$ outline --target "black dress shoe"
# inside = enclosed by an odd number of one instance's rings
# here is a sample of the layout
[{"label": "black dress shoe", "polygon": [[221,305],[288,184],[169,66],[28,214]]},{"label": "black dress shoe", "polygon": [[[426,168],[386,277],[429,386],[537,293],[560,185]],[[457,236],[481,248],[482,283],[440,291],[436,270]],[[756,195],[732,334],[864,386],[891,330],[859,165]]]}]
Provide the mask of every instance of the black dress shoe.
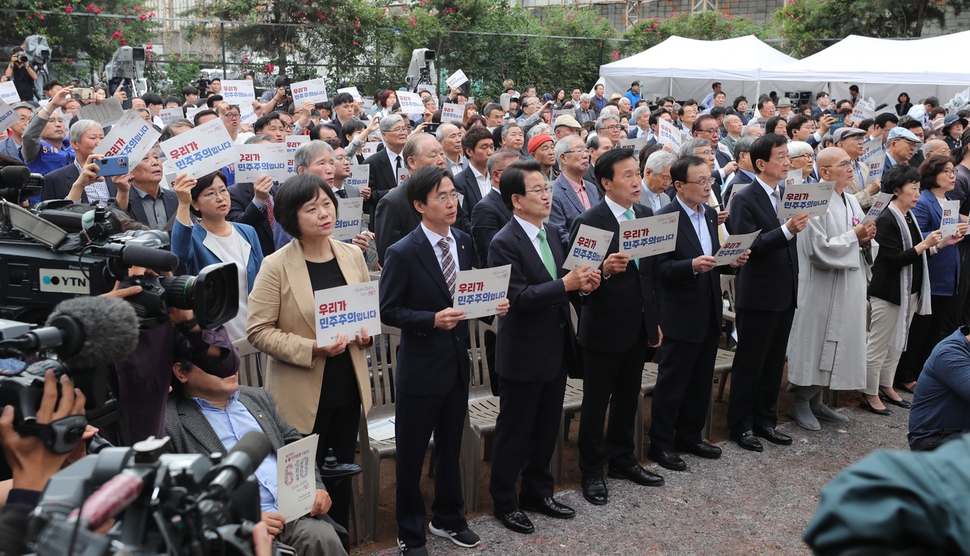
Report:
[{"label": "black dress shoe", "polygon": [[732,432],[730,436],[732,440],[736,442],[743,449],[756,452],[762,452],[764,448],[758,439],[754,435],[752,431],[746,431],[746,432],[739,434]]},{"label": "black dress shoe", "polygon": [[535,531],[535,527],[527,515],[520,510],[515,510],[511,512],[502,512],[496,509],[493,514],[506,528],[514,532],[525,534],[530,534]]},{"label": "black dress shoe", "polygon": [[904,399],[896,400],[884,394],[880,393],[879,397],[883,401],[890,404],[895,405],[902,408],[911,409],[911,402]]},{"label": "black dress shoe", "polygon": [[892,411],[887,408],[879,409],[873,407],[864,396],[861,402],[860,407],[878,415],[888,416],[893,414]]},{"label": "black dress shoe", "polygon": [[677,471],[683,471],[687,469],[687,463],[675,453],[661,450],[652,446],[648,451],[647,457],[666,469]]},{"label": "black dress shoe", "polygon": [[915,394],[914,388],[908,387],[904,385],[901,384],[895,388],[911,394]]},{"label": "black dress shoe", "polygon": [[620,478],[629,480],[643,486],[662,486],[665,479],[661,476],[646,470],[638,464],[625,468],[620,468],[609,465],[607,475],[611,478]]},{"label": "black dress shoe", "polygon": [[552,518],[563,519],[569,519],[575,517],[575,509],[560,503],[552,497],[536,498],[520,496],[519,502],[519,506],[521,510],[537,512]]},{"label": "black dress shoe", "polygon": [[785,434],[778,432],[774,427],[758,427],[754,429],[754,435],[763,438],[777,445],[791,445],[793,441],[791,437]]},{"label": "black dress shoe", "polygon": [[718,459],[722,454],[721,448],[709,444],[703,441],[691,444],[687,443],[684,444],[678,443],[674,445],[678,451],[689,453],[696,456],[707,459]]},{"label": "black dress shoe", "polygon": [[596,505],[605,505],[608,501],[608,491],[606,483],[602,477],[588,479],[583,479],[582,484],[582,489],[583,497],[590,503]]}]

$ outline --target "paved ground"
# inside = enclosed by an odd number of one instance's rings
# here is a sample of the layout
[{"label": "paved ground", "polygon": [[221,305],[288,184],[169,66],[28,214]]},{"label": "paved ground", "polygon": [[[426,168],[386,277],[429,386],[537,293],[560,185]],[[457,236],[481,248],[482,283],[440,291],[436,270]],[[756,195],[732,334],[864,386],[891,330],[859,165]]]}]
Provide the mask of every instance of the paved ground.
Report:
[{"label": "paved ground", "polygon": [[[537,530],[533,535],[518,535],[507,530],[488,514],[471,519],[470,525],[484,540],[478,549],[462,549],[445,540],[431,537],[428,544],[430,554],[577,555],[695,554],[810,554],[800,538],[813,514],[821,488],[841,470],[877,449],[907,449],[906,438],[908,411],[897,407],[893,416],[881,417],[859,409],[857,395],[843,395],[843,406],[839,410],[850,417],[850,422],[841,426],[825,422],[821,432],[808,432],[789,422],[778,429],[795,437],[794,446],[780,447],[769,444],[761,455],[745,451],[729,441],[719,442],[725,453],[720,460],[710,461],[684,455],[689,467],[687,472],[671,472],[650,464],[648,468],[665,476],[667,484],[660,488],[641,487],[626,481],[609,480],[610,503],[602,508],[588,504],[582,497],[576,476],[566,476],[567,487],[556,494],[559,500],[577,509],[577,518],[565,522],[531,514]],[[356,554],[392,555],[393,530],[381,526],[383,538],[355,549]],[[381,508],[382,525],[393,525],[393,514]],[[482,465],[483,483],[487,485],[488,463]],[[430,497],[431,481],[424,481],[426,500]],[[576,469],[567,453],[566,470]],[[482,502],[491,504],[486,491]]]}]

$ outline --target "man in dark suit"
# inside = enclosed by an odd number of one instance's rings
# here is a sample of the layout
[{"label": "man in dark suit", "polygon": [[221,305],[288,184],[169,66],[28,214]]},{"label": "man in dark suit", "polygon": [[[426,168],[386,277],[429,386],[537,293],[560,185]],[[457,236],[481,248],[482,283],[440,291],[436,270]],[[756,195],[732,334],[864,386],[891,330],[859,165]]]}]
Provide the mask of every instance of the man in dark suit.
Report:
[{"label": "man in dark suit", "polygon": [[751,148],[756,138],[749,136],[739,138],[735,144],[735,159],[738,165],[738,169],[733,176],[724,189],[722,197],[726,206],[729,206],[732,193],[739,186],[751,184],[755,179],[755,174],[751,159]]},{"label": "man in dark suit", "polygon": [[370,166],[369,180],[370,196],[365,203],[365,213],[373,215],[378,202],[392,189],[398,185],[398,175],[401,170],[406,168],[406,160],[403,156],[403,149],[408,139],[409,129],[400,115],[390,115],[381,119],[380,128],[385,148],[367,158],[363,163]]},{"label": "man in dark suit", "polygon": [[272,216],[273,205],[272,196],[275,191],[273,179],[266,175],[262,175],[255,183],[249,182],[237,183],[229,188],[231,203],[227,220],[248,224],[254,228],[259,239],[263,255],[267,256],[275,251]]},{"label": "man in dark suit", "polygon": [[[664,478],[647,471],[640,465],[634,452],[634,421],[640,399],[641,378],[649,347],[660,346],[659,308],[655,290],[655,258],[630,259],[628,255],[619,252],[619,222],[653,215],[652,211],[638,203],[641,185],[638,163],[631,149],[613,149],[600,157],[596,167],[596,175],[606,193],[603,201],[574,219],[568,244],[572,244],[582,224],[613,232],[614,236],[602,266],[603,281],[598,289],[585,298],[579,325],[579,343],[584,349],[584,391],[578,443],[583,495],[591,504],[602,505],[608,503],[608,490],[603,474],[603,465],[609,464],[608,477],[624,478],[642,485],[661,486]],[[607,405],[610,409],[609,429],[605,436],[603,432]]]},{"label": "man in dark suit", "polygon": [[591,183],[582,179],[589,166],[589,154],[582,139],[578,136],[566,136],[555,145],[555,155],[562,171],[553,184],[552,205],[549,222],[557,228],[560,235],[558,239],[563,245],[565,250],[569,248],[568,233],[574,219],[600,201],[599,190]]},{"label": "man in dark suit", "polygon": [[586,140],[586,146],[590,155],[589,159],[590,163],[582,178],[587,182],[593,183],[598,189],[601,196],[603,191],[595,175],[595,165],[599,157],[606,152],[613,148],[613,143],[606,135],[602,135],[591,133]]},{"label": "man in dark suit", "polygon": [[[723,304],[721,299],[720,274],[714,255],[720,247],[717,231],[717,210],[707,205],[713,180],[705,161],[697,157],[685,157],[673,163],[670,170],[677,194],[673,202],[660,209],[659,214],[680,213],[675,251],[658,255],[661,306],[661,324],[664,334],[657,384],[653,394],[650,435],[651,443],[648,457],[667,469],[686,470],[686,464],[674,451],[684,451],[704,458],[715,459],[721,456],[721,449],[703,442],[701,436],[708,412],[715,362],[720,335]],[[734,266],[739,266],[747,260],[745,254]]]},{"label": "man in dark suit", "polygon": [[[479,537],[469,529],[465,520],[459,465],[461,441],[467,409],[470,369],[468,328],[464,312],[452,308],[458,270],[470,270],[475,259],[471,237],[452,226],[458,216],[458,197],[452,181],[442,167],[421,168],[411,175],[406,186],[409,200],[421,217],[421,225],[388,249],[380,286],[381,319],[384,324],[401,328],[401,342],[396,373],[396,431],[397,453],[396,478],[396,515],[399,529],[398,543],[403,555],[426,555],[424,525],[426,512],[420,485],[423,462],[432,434],[435,440],[435,497],[430,531],[464,547],[474,547],[480,543]],[[506,299],[499,306],[499,315],[509,310]]]},{"label": "man in dark suit", "polygon": [[[73,185],[80,175],[82,168],[91,154],[104,138],[104,134],[100,125],[92,120],[80,120],[71,125],[70,134],[71,146],[76,153],[75,160],[70,164],[46,174],[41,200],[65,199],[71,191]],[[111,177],[105,177],[100,182],[96,182],[87,187],[81,196],[80,203],[98,202],[104,204],[109,200],[115,198],[117,194],[117,188]],[[88,195],[89,190],[96,194],[93,198]]]},{"label": "man in dark suit", "polygon": [[481,126],[476,126],[466,132],[462,140],[462,150],[469,163],[465,169],[455,175],[455,187],[462,196],[462,207],[466,215],[471,215],[476,205],[491,190],[491,185],[487,170],[487,161],[494,151],[494,141],[491,133]]},{"label": "man in dark suit", "polygon": [[[588,294],[599,286],[600,272],[587,265],[567,272],[561,268],[565,260],[565,250],[559,241],[556,226],[542,221],[549,216],[552,200],[538,161],[521,161],[508,167],[500,178],[503,202],[514,214],[513,219],[495,235],[488,251],[489,267],[512,265],[508,297],[513,307],[506,317],[498,319],[498,340],[496,354],[496,370],[499,377],[500,408],[495,431],[490,489],[495,505],[494,515],[510,530],[521,533],[532,533],[535,527],[522,510],[535,511],[553,518],[565,519],[574,517],[575,511],[553,499],[554,481],[549,466],[558,436],[568,368],[578,364],[569,307],[570,292],[582,291]],[[521,495],[516,497],[516,484],[521,471]]]},{"label": "man in dark suit", "polygon": [[709,114],[700,114],[692,125],[691,132],[693,137],[707,139],[710,143],[716,162],[715,170],[712,174],[716,181],[715,195],[720,201],[723,188],[730,179],[732,174],[736,172],[738,165],[732,158],[732,156],[722,151],[718,147],[720,136],[717,120]]},{"label": "man in dark suit", "polygon": [[501,175],[507,167],[519,159],[519,152],[509,149],[504,149],[496,152],[488,159],[487,168],[492,188],[474,208],[471,217],[471,234],[473,238],[476,251],[482,259],[487,258],[488,248],[494,236],[512,217],[511,211],[507,208],[502,200],[499,187]]},{"label": "man in dark suit", "polygon": [[777,214],[781,201],[779,185],[786,178],[790,165],[785,136],[769,134],[756,140],[752,147],[751,155],[757,177],[755,181],[736,194],[731,203],[730,228],[734,234],[750,233],[760,229],[761,233],[752,245],[749,262],[740,269],[736,285],[737,326],[739,341],[732,369],[728,419],[731,438],[743,449],[762,452],[763,446],[756,436],[777,444],[791,444],[791,438],[775,430],[777,419],[776,405],[796,302],[798,267],[795,234],[803,230],[808,222],[808,213],[803,213],[780,224]]}]

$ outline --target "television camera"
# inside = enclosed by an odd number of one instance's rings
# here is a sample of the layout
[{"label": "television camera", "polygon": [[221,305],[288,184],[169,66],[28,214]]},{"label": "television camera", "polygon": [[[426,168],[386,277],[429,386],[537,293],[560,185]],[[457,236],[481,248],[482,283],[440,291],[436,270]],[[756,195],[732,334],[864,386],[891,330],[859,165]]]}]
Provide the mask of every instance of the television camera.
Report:
[{"label": "television camera", "polygon": [[438,79],[435,67],[436,51],[425,48],[413,49],[406,80],[408,88],[413,92],[417,92],[418,85],[428,85],[437,86]]}]

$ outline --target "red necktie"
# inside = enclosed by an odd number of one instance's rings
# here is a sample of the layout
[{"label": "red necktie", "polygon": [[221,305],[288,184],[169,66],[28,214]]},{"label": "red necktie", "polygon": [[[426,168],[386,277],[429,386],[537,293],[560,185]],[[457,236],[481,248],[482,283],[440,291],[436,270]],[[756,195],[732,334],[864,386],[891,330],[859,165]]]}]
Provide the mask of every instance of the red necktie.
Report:
[{"label": "red necktie", "polygon": [[275,225],[274,206],[271,195],[267,200],[266,207],[267,205],[267,217],[272,229]]}]

